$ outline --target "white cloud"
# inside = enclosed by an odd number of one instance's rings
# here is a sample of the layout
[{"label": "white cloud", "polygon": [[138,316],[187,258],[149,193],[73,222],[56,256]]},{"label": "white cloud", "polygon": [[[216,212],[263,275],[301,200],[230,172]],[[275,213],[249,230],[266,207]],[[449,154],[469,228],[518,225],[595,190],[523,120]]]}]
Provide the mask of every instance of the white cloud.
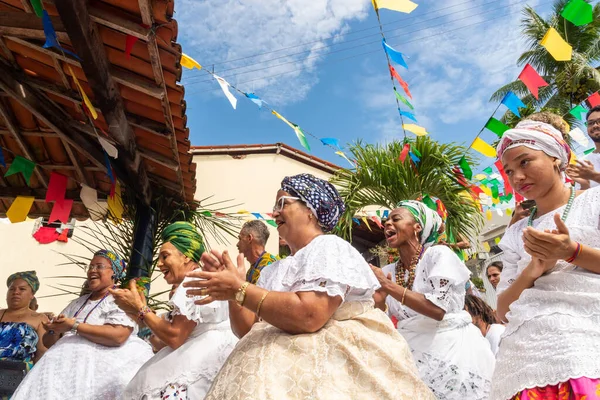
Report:
[{"label": "white cloud", "polygon": [[[327,49],[318,49],[331,42],[326,38],[349,31],[348,22],[364,19],[370,10],[370,0],[240,0],[179,0],[177,4],[180,42],[186,42],[184,50],[207,68],[211,68],[211,63],[215,63],[214,71],[245,91],[256,90],[267,101],[277,105],[302,100],[318,81],[317,67]],[[209,78],[203,74],[197,74],[192,78],[183,80],[189,93],[209,91],[214,89],[214,82],[198,83]],[[216,63],[248,57],[267,52],[263,55],[223,64]],[[304,70],[269,78],[269,76],[300,69]],[[282,57],[291,53],[302,53],[289,57]],[[275,51],[293,46],[290,50]],[[260,69],[259,71],[243,73]]]}]

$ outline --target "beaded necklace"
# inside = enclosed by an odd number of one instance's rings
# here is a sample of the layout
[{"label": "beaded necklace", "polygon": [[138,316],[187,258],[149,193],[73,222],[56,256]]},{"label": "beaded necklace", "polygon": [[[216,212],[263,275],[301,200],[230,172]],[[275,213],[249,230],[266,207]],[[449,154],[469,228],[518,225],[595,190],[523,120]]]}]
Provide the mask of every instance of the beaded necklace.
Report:
[{"label": "beaded necklace", "polygon": [[[107,298],[110,293],[108,292],[97,302],[99,303],[95,304],[93,308],[88,312],[83,321],[83,323],[86,323],[88,318],[93,311]],[[72,317],[76,319],[79,314],[83,309],[86,305],[90,299],[91,294],[77,311],[74,315],[75,316]]]},{"label": "beaded necklace", "polygon": [[[415,277],[415,272],[416,266],[420,259],[423,253],[424,247],[421,245],[419,250],[412,258],[410,266],[407,269],[402,262],[401,258],[399,258],[396,264],[395,271],[396,279],[396,283],[406,288],[412,289],[414,283]],[[408,277],[407,281],[404,277],[406,276],[406,271],[408,271]]]},{"label": "beaded necklace", "polygon": [[[564,210],[561,216],[561,221],[565,222],[572,207],[576,192],[574,187],[571,187],[570,195],[568,201]],[[528,226],[532,226],[533,221],[535,217],[537,211],[537,207],[535,206],[531,209],[531,213],[528,220]]]}]

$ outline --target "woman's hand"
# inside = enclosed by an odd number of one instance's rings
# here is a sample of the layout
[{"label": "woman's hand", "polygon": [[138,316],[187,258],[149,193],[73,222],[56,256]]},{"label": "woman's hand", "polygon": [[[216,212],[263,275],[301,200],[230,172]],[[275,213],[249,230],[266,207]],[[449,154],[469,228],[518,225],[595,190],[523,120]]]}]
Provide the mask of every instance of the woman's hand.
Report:
[{"label": "woman's hand", "polygon": [[509,226],[512,225],[522,219],[529,216],[531,212],[531,209],[527,209],[523,208],[522,203],[518,203],[515,208],[513,212],[513,213]]},{"label": "woman's hand", "polygon": [[568,229],[557,212],[553,218],[558,229],[550,231],[547,230],[543,232],[531,227],[527,227],[524,231],[523,238],[525,250],[534,258],[547,261],[554,260],[552,261],[569,259],[574,253],[577,247],[577,243],[571,240]]},{"label": "woman's hand", "polygon": [[386,277],[382,270],[382,269],[372,265],[370,265],[372,270],[379,282],[381,286],[378,290],[376,290],[373,296],[374,301],[376,305],[383,307],[385,303],[388,293],[386,290],[388,284],[393,284],[391,274],[390,272]]},{"label": "woman's hand", "polygon": [[539,258],[532,257],[530,264],[525,268],[524,273],[530,277],[531,279],[535,280],[540,277],[553,268],[556,264],[556,260],[543,260]]},{"label": "woman's hand", "polygon": [[53,334],[63,334],[70,331],[77,320],[74,318],[68,318],[62,314],[48,322],[42,322],[42,324],[48,332],[53,332]]},{"label": "woman's hand", "polygon": [[125,289],[109,289],[109,291],[113,296],[117,305],[126,313],[132,315],[137,315],[141,308],[145,306],[146,302],[145,298],[141,295],[136,286],[135,280],[131,279],[129,283],[129,287]]},{"label": "woman's hand", "polygon": [[[201,305],[207,304],[217,300],[234,300],[236,293],[245,281],[240,274],[240,266],[243,265],[243,254],[238,255],[238,267],[234,265],[226,250],[221,254],[213,250],[212,256],[206,253],[202,254],[202,261],[205,265],[209,262],[212,263],[211,268],[215,270],[214,272],[201,270],[196,270],[188,273],[186,276],[199,279],[186,282],[182,285],[187,288],[194,288],[187,290],[187,296],[206,296],[205,298],[195,301],[196,304]],[[219,261],[220,265],[215,267],[215,260],[211,257],[213,256]]]}]

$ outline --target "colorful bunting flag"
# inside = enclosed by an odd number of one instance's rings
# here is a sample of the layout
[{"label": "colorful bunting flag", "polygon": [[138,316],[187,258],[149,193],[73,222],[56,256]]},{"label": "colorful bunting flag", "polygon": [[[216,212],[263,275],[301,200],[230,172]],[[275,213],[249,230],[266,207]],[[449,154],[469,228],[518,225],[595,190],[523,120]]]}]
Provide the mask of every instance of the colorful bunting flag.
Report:
[{"label": "colorful bunting flag", "polygon": [[274,110],[272,110],[272,113],[278,118],[284,122],[294,130],[298,139],[303,147],[308,151],[310,151],[310,146],[308,143],[304,133],[298,125],[292,123],[282,116],[277,112]]},{"label": "colorful bunting flag", "polygon": [[518,77],[525,85],[536,99],[539,99],[539,88],[544,87],[549,85],[537,72],[530,64],[526,64],[524,68]]},{"label": "colorful bunting flag", "polygon": [[129,59],[131,55],[132,50],[135,44],[138,40],[138,37],[136,37],[131,35],[127,35],[126,37],[125,50],[125,54],[127,59]]},{"label": "colorful bunting flag", "polygon": [[75,74],[68,63],[67,68],[73,79],[78,89],[83,100],[83,102],[91,114],[94,119],[98,119],[98,115],[97,112],[80,84]]},{"label": "colorful bunting flag", "polygon": [[376,10],[383,8],[399,12],[410,13],[416,9],[419,5],[409,0],[372,0],[373,5]]},{"label": "colorful bunting flag", "polygon": [[328,145],[341,149],[338,139],[334,138],[321,138],[320,140],[324,145]]},{"label": "colorful bunting flag", "polygon": [[600,105],[600,94],[597,92],[595,92],[587,98],[587,101],[590,106],[590,108],[592,108],[598,105]]},{"label": "colorful bunting flag", "polygon": [[53,206],[49,219],[50,224],[51,223],[58,220],[64,223],[68,223],[73,203],[73,200],[69,199],[63,199],[63,201],[56,201]]},{"label": "colorful bunting flag", "polygon": [[494,172],[493,171],[492,167],[487,167],[482,171],[484,172],[488,175],[490,175]]},{"label": "colorful bunting flag", "polygon": [[114,192],[114,196],[108,198],[107,203],[108,203],[109,219],[115,223],[119,225],[122,221],[122,217],[124,210],[121,194],[121,189],[120,184],[116,181]]},{"label": "colorful bunting flag", "polygon": [[53,171],[51,174],[45,200],[47,202],[55,201],[58,202],[63,202],[65,198],[68,179],[68,177]]},{"label": "colorful bunting flag", "polygon": [[570,61],[572,57],[572,46],[567,43],[554,28],[550,27],[543,38],[540,43],[550,54],[556,61]]},{"label": "colorful bunting flag", "polygon": [[448,214],[446,209],[443,203],[440,199],[437,199],[436,202],[436,210],[438,214],[442,219],[446,219]]},{"label": "colorful bunting flag", "polygon": [[418,136],[424,136],[428,134],[428,133],[425,128],[422,127],[414,124],[403,124],[402,126],[404,130],[407,130],[413,133]]},{"label": "colorful bunting flag", "polygon": [[35,167],[35,163],[27,159],[17,155],[13,160],[10,166],[6,172],[4,176],[6,177],[18,173],[22,174],[28,186],[30,185],[30,179],[33,173]]},{"label": "colorful bunting flag", "polygon": [[265,103],[265,102],[253,93],[244,93],[245,96],[253,102],[260,108],[258,109],[262,109],[263,103]]},{"label": "colorful bunting flag", "polygon": [[525,108],[526,106],[519,97],[515,95],[512,91],[509,91],[504,97],[501,103],[505,105],[513,114],[520,118],[519,108]]},{"label": "colorful bunting flag", "polygon": [[482,139],[478,136],[473,142],[470,147],[487,157],[494,158],[496,157],[496,150],[486,142]]},{"label": "colorful bunting flag", "polygon": [[511,199],[513,190],[509,182],[509,181],[508,177],[504,170],[501,160],[497,160],[494,164],[498,170],[502,178],[504,185],[504,192],[506,195],[511,194]]},{"label": "colorful bunting flag", "polygon": [[30,0],[30,2],[35,13],[37,17],[42,17],[43,15],[43,9],[42,0]]},{"label": "colorful bunting flag", "polygon": [[452,168],[452,170],[454,174],[457,179],[457,182],[461,185],[468,188],[469,185],[464,176],[462,172],[459,168],[460,167],[456,166]]},{"label": "colorful bunting flag", "polygon": [[264,219],[260,213],[251,213],[252,215],[256,217],[256,219]]},{"label": "colorful bunting flag", "polygon": [[57,232],[56,228],[51,227],[47,227],[41,226],[32,236],[41,244],[48,244],[53,242],[57,240],[60,234]]},{"label": "colorful bunting flag", "polygon": [[409,113],[411,112],[404,111],[400,109],[398,109],[400,115],[409,119],[415,122],[418,122],[414,115],[415,114]]},{"label": "colorful bunting flag", "polygon": [[484,179],[486,179],[486,175],[482,174],[476,174],[475,177],[475,179],[480,181]]},{"label": "colorful bunting flag", "polygon": [[569,132],[569,135],[579,144],[585,148],[589,145],[589,141],[587,137],[584,133],[580,128],[576,127]]},{"label": "colorful bunting flag", "polygon": [[372,231],[372,230],[369,223],[368,222],[366,217],[364,216],[361,218],[363,222],[367,227],[370,230],[368,231]]},{"label": "colorful bunting flag", "polygon": [[485,251],[489,253],[491,250],[490,246],[488,242],[483,242],[482,244]]},{"label": "colorful bunting flag", "polygon": [[492,214],[491,210],[488,209],[486,212],[486,216],[487,220],[490,220],[491,222],[492,218]]},{"label": "colorful bunting flag", "polygon": [[403,55],[403,54],[397,51],[391,47],[386,43],[385,39],[382,39],[382,43],[384,50],[387,54],[390,59],[401,66],[407,69],[408,69],[408,66],[404,60]]},{"label": "colorful bunting flag", "polygon": [[277,228],[277,223],[273,220],[266,220],[267,223],[272,226],[276,228]]},{"label": "colorful bunting flag", "polygon": [[399,92],[398,93],[394,87],[394,92],[396,96],[397,99],[399,100],[412,110],[414,110],[414,108],[412,104],[402,95]]},{"label": "colorful bunting flag", "polygon": [[384,228],[382,224],[380,219],[376,216],[372,216],[371,218],[372,222],[373,220],[379,228],[382,229]]},{"label": "colorful bunting flag", "polygon": [[390,64],[389,66],[390,72],[392,75],[399,83],[408,97],[412,99],[412,95],[410,92],[408,85],[400,76],[393,66]]},{"label": "colorful bunting flag", "polygon": [[191,57],[183,53],[182,54],[180,62],[181,66],[191,70],[191,69],[196,68],[201,71],[202,67],[196,60],[195,60]]},{"label": "colorful bunting flag", "polygon": [[499,191],[497,186],[496,185],[492,185],[494,186],[491,186],[492,198],[497,199],[499,199]]},{"label": "colorful bunting flag", "polygon": [[404,162],[410,150],[410,144],[406,143],[407,144],[404,144],[403,148],[399,156],[399,160],[402,162]]},{"label": "colorful bunting flag", "polygon": [[585,117],[587,113],[587,109],[585,108],[581,105],[577,105],[577,106],[570,110],[569,113],[572,115],[577,119],[581,121],[585,121]]},{"label": "colorful bunting flag", "polygon": [[223,92],[229,101],[233,108],[234,109],[236,109],[237,103],[237,98],[231,93],[229,89],[230,85],[226,80],[220,77],[215,74],[213,74],[214,77],[217,81]]},{"label": "colorful bunting flag", "polygon": [[420,158],[417,156],[411,151],[409,151],[409,155],[412,160],[417,166],[420,161]]},{"label": "colorful bunting flag", "polygon": [[504,132],[506,132],[510,128],[506,125],[500,121],[492,117],[488,121],[485,126],[487,129],[494,133],[500,138],[503,136]]},{"label": "colorful bunting flag", "polygon": [[81,60],[76,54],[60,46],[57,37],[55,30],[53,26],[49,15],[46,10],[42,10],[42,16],[43,30],[45,35],[46,41],[43,47],[48,48],[53,47],[65,53],[70,55],[79,60]]},{"label": "colorful bunting flag", "polygon": [[98,140],[105,152],[111,157],[115,159],[118,158],[118,149],[112,144],[105,139],[105,138],[98,136]]},{"label": "colorful bunting flag", "polygon": [[435,202],[433,201],[429,195],[425,194],[422,199],[422,202],[431,209],[435,211],[437,211],[437,206]]},{"label": "colorful bunting flag", "polygon": [[2,149],[0,147],[0,165],[2,165],[5,169],[6,167],[5,159],[4,157]]},{"label": "colorful bunting flag", "polygon": [[511,208],[507,208],[506,210],[505,208],[505,211],[508,216],[512,216],[513,211],[512,210]]},{"label": "colorful bunting flag", "polygon": [[14,200],[9,209],[7,210],[6,215],[9,219],[11,223],[16,223],[25,221],[28,214],[32,206],[35,199],[34,197],[26,196],[17,196]]},{"label": "colorful bunting flag", "polygon": [[340,151],[336,151],[335,154],[343,158],[348,161],[353,168],[355,165],[346,155],[344,152]]},{"label": "colorful bunting flag", "polygon": [[107,212],[107,205],[105,202],[99,203],[96,190],[86,185],[82,185],[82,188],[80,193],[80,197],[87,210],[90,215],[90,217],[93,221],[97,221],[103,219]]},{"label": "colorful bunting flag", "polygon": [[360,220],[357,218],[352,218],[352,221],[358,225],[360,226],[361,224]]},{"label": "colorful bunting flag", "polygon": [[592,5],[583,0],[571,0],[564,8],[561,14],[562,17],[576,26],[582,26],[591,23],[593,20],[593,10]]},{"label": "colorful bunting flag", "polygon": [[591,148],[584,151],[584,154],[587,155],[595,151],[597,149],[594,147]]},{"label": "colorful bunting flag", "polygon": [[464,156],[459,160],[459,165],[466,179],[471,180],[473,175],[469,164],[465,157]]}]

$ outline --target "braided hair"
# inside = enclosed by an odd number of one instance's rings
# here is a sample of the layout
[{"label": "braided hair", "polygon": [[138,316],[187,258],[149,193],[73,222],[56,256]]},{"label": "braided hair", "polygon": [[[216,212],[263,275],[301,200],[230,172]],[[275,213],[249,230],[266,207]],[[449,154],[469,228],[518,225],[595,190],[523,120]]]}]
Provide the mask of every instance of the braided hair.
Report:
[{"label": "braided hair", "polygon": [[465,300],[465,307],[467,312],[473,317],[478,317],[485,323],[490,325],[496,323],[496,318],[493,309],[482,299],[473,295],[466,295]]}]

